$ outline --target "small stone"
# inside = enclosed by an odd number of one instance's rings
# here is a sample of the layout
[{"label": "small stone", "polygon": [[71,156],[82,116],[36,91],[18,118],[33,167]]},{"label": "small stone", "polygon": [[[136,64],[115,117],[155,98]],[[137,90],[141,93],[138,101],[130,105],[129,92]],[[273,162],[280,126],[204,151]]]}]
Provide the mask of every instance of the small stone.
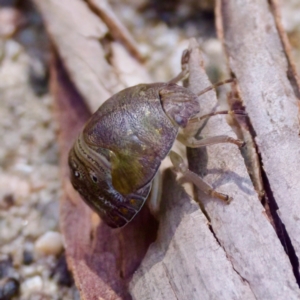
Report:
[{"label": "small stone", "polygon": [[11,60],[16,60],[20,55],[22,51],[22,49],[21,45],[17,42],[13,40],[7,40],[6,44],[5,45],[5,56]]},{"label": "small stone", "polygon": [[62,238],[60,233],[52,231],[48,231],[37,240],[35,244],[35,249],[38,254],[47,255],[58,255],[63,249],[63,243]]},{"label": "small stone", "polygon": [[33,276],[24,281],[21,286],[22,292],[22,294],[30,295],[31,293],[39,291],[42,291],[43,285],[43,284],[42,280],[40,276]]},{"label": "small stone", "polygon": [[7,278],[0,281],[0,299],[3,299],[8,300],[17,295],[19,291],[19,287],[20,285],[19,281],[14,278]]},{"label": "small stone", "polygon": [[29,266],[23,266],[22,271],[22,277],[23,275],[25,279],[26,278],[34,276],[38,274],[41,274],[41,272],[39,272],[38,267],[34,266],[36,265],[31,265]]},{"label": "small stone", "polygon": [[8,256],[2,257],[0,259],[0,279],[7,277],[10,273],[12,268],[12,260],[11,256],[10,256],[6,255]]},{"label": "small stone", "polygon": [[60,258],[58,259],[57,263],[53,269],[52,270],[50,277],[54,279],[58,284],[62,286],[66,286],[70,287],[74,283],[72,275],[68,268],[65,254],[62,254]]},{"label": "small stone", "polygon": [[[6,198],[10,194],[13,198],[13,203],[14,205],[17,201],[18,203],[18,198],[26,199],[29,197],[30,193],[30,185],[28,181],[17,176],[8,174],[1,174],[0,177],[0,197],[5,200],[5,196]],[[3,202],[3,200],[0,201]]]},{"label": "small stone", "polygon": [[45,63],[44,63],[40,60],[36,59],[32,59],[30,64],[29,73],[29,78],[31,86],[36,95],[40,96],[46,94],[48,91],[48,83],[49,75],[48,70]]},{"label": "small stone", "polygon": [[6,194],[8,195],[4,195],[3,200],[4,201],[0,201],[0,209],[2,209],[6,210],[13,206],[15,203],[15,199],[13,194]]},{"label": "small stone", "polygon": [[3,37],[9,37],[13,35],[21,25],[25,23],[25,20],[21,13],[17,9],[10,7],[4,7],[0,9],[0,36]]},{"label": "small stone", "polygon": [[33,256],[32,252],[28,250],[24,250],[23,253],[23,263],[26,265],[28,265],[32,263],[33,261]]}]

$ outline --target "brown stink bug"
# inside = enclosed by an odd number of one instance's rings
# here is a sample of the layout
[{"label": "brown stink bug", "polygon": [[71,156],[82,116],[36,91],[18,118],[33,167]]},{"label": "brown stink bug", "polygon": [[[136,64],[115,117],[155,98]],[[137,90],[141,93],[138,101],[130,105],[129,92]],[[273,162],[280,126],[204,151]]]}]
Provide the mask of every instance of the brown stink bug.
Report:
[{"label": "brown stink bug", "polygon": [[[189,122],[194,122],[200,111],[198,97],[188,89],[174,83],[185,77],[188,73],[187,66],[189,53],[186,49],[182,57],[182,72],[174,79],[166,83],[141,84],[122,90],[110,98],[94,113],[85,126],[69,153],[69,164],[71,171],[71,181],[75,189],[79,192],[86,203],[111,227],[122,227],[132,220],[139,211],[145,202],[151,189],[153,179],[157,172],[162,160],[169,154],[176,171],[181,172],[187,178],[205,192],[226,202],[230,200],[228,196],[215,191],[197,175],[188,170],[181,157],[171,150],[176,138],[186,146],[199,147],[219,143],[229,142],[241,146],[242,142],[227,136],[217,136],[200,140],[188,141],[182,135],[178,135],[179,127],[185,128]],[[201,93],[213,88],[209,87]]]}]

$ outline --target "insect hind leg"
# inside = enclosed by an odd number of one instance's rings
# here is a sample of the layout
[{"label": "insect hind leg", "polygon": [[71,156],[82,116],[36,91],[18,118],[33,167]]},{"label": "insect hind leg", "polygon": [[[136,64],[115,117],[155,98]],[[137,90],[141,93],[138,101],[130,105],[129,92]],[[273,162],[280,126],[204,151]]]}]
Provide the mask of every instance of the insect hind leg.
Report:
[{"label": "insect hind leg", "polygon": [[215,191],[212,186],[211,186],[195,173],[189,170],[183,159],[180,155],[173,151],[171,151],[169,155],[175,171],[182,174],[185,181],[190,182],[196,185],[198,189],[199,189],[208,195],[212,197],[217,198],[228,204],[232,201],[232,198],[225,194]]}]

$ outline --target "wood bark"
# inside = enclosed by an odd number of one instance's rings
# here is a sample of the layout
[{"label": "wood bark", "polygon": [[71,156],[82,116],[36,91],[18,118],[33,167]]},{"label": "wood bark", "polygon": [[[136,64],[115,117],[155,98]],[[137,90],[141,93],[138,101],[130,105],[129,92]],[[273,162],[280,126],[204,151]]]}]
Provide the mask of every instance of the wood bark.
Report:
[{"label": "wood bark", "polygon": [[[176,187],[166,180],[164,184],[166,191],[162,198],[163,206],[168,208],[161,217],[159,231],[159,238],[150,248],[140,267],[134,276],[130,287],[134,299],[152,299],[152,294],[157,299],[168,299],[170,294],[175,299],[282,299],[299,299],[300,293],[292,269],[290,262],[260,202],[251,182],[242,157],[238,148],[234,145],[222,144],[207,147],[205,149],[189,151],[190,165],[194,171],[201,173],[205,180],[220,191],[234,197],[232,203],[228,206],[197,191],[197,196],[204,206],[206,218],[195,202],[182,194],[176,191]],[[198,93],[210,84],[203,68],[203,62],[197,44],[192,40],[190,45],[191,55],[189,66],[190,71],[189,86],[193,92]],[[223,134],[234,136],[233,131],[226,122],[224,116],[216,116],[209,119],[201,132],[201,136],[210,136]],[[204,94],[199,100],[204,114],[211,112],[218,107],[215,91]]]},{"label": "wood bark", "polygon": [[[299,92],[298,84],[299,80],[290,57],[285,34],[278,32],[277,28],[282,30],[277,12],[273,17],[272,10],[267,1],[251,1],[239,2],[227,1],[219,1],[218,10],[221,25],[219,29],[227,56],[230,70],[237,77],[239,90],[256,135],[255,140],[261,156],[263,169],[266,175],[270,191],[269,195],[278,207],[277,212],[286,229],[298,259],[300,256],[300,184],[300,166],[299,151],[300,147],[299,128],[299,100],[296,96]],[[276,7],[278,11],[275,0],[272,5]]]}]

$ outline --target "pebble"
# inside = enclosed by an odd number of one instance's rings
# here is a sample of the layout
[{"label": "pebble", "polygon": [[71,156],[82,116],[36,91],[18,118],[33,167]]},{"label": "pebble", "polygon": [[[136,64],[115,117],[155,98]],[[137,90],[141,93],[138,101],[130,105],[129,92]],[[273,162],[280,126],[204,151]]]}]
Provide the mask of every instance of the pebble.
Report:
[{"label": "pebble", "polygon": [[3,199],[0,198],[0,209],[2,209],[6,210],[13,206],[15,203],[15,199],[13,194],[6,194],[8,195],[4,195]]},{"label": "pebble", "polygon": [[31,277],[27,279],[23,282],[21,286],[22,291],[22,295],[23,293],[27,295],[33,293],[33,292],[42,291],[43,286],[43,282],[41,277],[37,275],[32,277]]},{"label": "pebble", "polygon": [[24,18],[20,12],[16,9],[11,7],[4,7],[0,9],[0,36],[2,37],[6,37],[6,38],[11,36],[15,33],[19,26],[20,26],[25,22]]},{"label": "pebble", "polygon": [[16,61],[19,57],[22,51],[22,46],[17,42],[13,40],[8,40],[5,45],[5,56],[13,61]]},{"label": "pebble", "polygon": [[30,186],[29,182],[25,179],[21,179],[19,176],[7,174],[1,174],[0,177],[0,195],[1,199],[2,199],[8,196],[6,195],[10,195],[14,198],[14,202],[16,202],[20,199],[16,199],[19,198],[26,199],[30,194]]},{"label": "pebble", "polygon": [[74,282],[72,275],[69,270],[68,267],[66,259],[65,254],[62,254],[54,268],[53,268],[51,273],[50,278],[52,278],[61,286],[66,286],[70,287]]},{"label": "pebble", "polygon": [[17,295],[19,291],[19,288],[20,284],[18,280],[14,278],[7,278],[0,281],[0,299],[3,299],[8,300]]},{"label": "pebble", "polygon": [[33,254],[32,252],[28,250],[24,250],[23,253],[23,261],[24,265],[30,265],[34,260]]},{"label": "pebble", "polygon": [[63,243],[62,238],[60,233],[52,231],[48,231],[40,237],[39,237],[35,243],[35,250],[38,254],[45,255],[58,255],[63,249]]},{"label": "pebble", "polygon": [[34,266],[24,266],[22,269],[22,276],[26,277],[27,278],[34,276],[38,274],[40,275],[41,273],[36,266],[32,265]]}]

